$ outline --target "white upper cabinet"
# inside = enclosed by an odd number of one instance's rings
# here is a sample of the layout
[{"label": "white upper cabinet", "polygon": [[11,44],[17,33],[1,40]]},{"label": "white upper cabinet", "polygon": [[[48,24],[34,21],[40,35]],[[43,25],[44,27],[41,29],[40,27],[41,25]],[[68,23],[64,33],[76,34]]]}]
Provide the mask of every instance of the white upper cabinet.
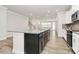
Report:
[{"label": "white upper cabinet", "polygon": [[79,5],[72,5],[72,8],[68,11],[65,12],[65,21],[62,23],[65,24],[72,23],[72,19],[71,18],[72,14],[78,10],[79,10]]},{"label": "white upper cabinet", "polygon": [[78,10],[79,10],[79,5],[72,5],[72,9],[71,7],[72,14]]}]

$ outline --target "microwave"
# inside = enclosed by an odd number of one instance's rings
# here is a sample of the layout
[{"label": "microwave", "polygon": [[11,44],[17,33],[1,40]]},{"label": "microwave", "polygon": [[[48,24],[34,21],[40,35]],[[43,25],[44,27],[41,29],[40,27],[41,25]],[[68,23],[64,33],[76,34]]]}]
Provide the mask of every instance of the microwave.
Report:
[{"label": "microwave", "polygon": [[72,21],[76,21],[79,20],[79,10],[77,11],[73,14],[72,13],[71,19],[72,17]]}]

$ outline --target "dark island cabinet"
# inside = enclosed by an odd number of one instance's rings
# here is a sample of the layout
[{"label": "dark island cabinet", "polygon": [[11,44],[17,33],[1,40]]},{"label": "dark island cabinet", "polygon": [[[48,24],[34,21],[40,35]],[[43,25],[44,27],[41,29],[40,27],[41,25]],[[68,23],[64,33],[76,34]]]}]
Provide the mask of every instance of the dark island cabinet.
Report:
[{"label": "dark island cabinet", "polygon": [[34,34],[30,33],[24,33],[24,53],[27,54],[40,54],[43,50],[47,42],[49,41],[50,37],[50,30],[47,30],[38,34],[32,33]]}]

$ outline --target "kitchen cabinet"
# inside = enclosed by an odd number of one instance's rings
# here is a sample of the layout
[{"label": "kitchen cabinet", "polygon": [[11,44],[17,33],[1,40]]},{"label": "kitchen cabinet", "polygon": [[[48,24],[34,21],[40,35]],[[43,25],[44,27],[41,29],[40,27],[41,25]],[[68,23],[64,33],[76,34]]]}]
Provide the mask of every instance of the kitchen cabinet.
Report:
[{"label": "kitchen cabinet", "polygon": [[41,53],[44,48],[46,44],[49,40],[49,32],[51,31],[47,30],[41,33],[37,34],[33,33],[35,34],[25,33],[24,36],[24,53],[27,54],[37,54]]},{"label": "kitchen cabinet", "polygon": [[72,44],[72,49],[73,49],[75,53],[79,54],[79,33],[75,32],[73,32],[72,42],[73,46]]},{"label": "kitchen cabinet", "polygon": [[44,35],[43,34],[44,38],[44,47],[49,40],[50,38],[50,30],[48,30],[43,33]]},{"label": "kitchen cabinet", "polygon": [[43,39],[42,34],[38,35],[37,34],[33,34],[25,33],[24,36],[24,48],[25,52],[23,53],[27,54],[25,53],[29,54],[32,53],[30,54],[35,54],[39,53],[39,50],[41,47],[42,46],[39,47],[39,42],[41,46],[41,44],[42,42],[42,37]]},{"label": "kitchen cabinet", "polygon": [[65,40],[67,41],[67,33],[66,29],[61,30],[64,32],[62,33]]},{"label": "kitchen cabinet", "polygon": [[41,30],[31,30],[19,31],[21,30],[15,31],[10,31],[8,32],[13,32],[13,51],[12,52],[16,54],[38,54],[42,52],[45,46],[50,39],[50,30],[48,29],[43,29]]},{"label": "kitchen cabinet", "polygon": [[72,8],[68,11],[65,13],[65,19],[64,24],[72,23],[71,15],[78,10],[79,10],[79,5],[72,5]]},{"label": "kitchen cabinet", "polygon": [[71,10],[72,14],[78,10],[79,10],[79,5],[72,5],[72,6]]}]

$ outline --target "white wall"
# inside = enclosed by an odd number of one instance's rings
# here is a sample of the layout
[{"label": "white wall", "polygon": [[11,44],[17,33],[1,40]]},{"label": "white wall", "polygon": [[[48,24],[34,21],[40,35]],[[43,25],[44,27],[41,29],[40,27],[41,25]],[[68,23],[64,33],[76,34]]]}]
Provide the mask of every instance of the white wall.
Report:
[{"label": "white wall", "polygon": [[5,37],[7,33],[7,8],[6,8],[2,6],[0,6],[0,40],[6,39],[5,38]]},{"label": "white wall", "polygon": [[71,17],[71,16],[75,11],[79,10],[79,5],[72,5],[72,8],[68,11],[63,12],[62,10],[62,12],[58,12],[57,18],[58,22],[57,20],[58,24],[58,30],[57,30],[59,38],[60,37],[65,37],[66,40],[66,35],[67,33],[65,32],[67,31],[62,28],[62,24],[67,24],[72,22]]},{"label": "white wall", "polygon": [[66,39],[66,29],[63,29],[62,25],[65,24],[71,23],[72,22],[71,19],[71,13],[72,11],[70,9],[69,11],[65,11],[59,12],[57,14],[57,21],[58,19],[57,24],[57,26],[58,30],[57,28],[58,36],[59,37],[65,37]]},{"label": "white wall", "polygon": [[[7,23],[8,31],[16,31],[21,30],[22,31],[27,29],[28,27],[28,18],[27,17],[22,15],[9,10],[8,9],[7,16]],[[12,32],[7,32],[7,37],[8,37],[12,36]]]},{"label": "white wall", "polygon": [[10,11],[8,11],[8,19],[7,17],[8,21],[8,31],[17,30],[15,31],[20,30],[25,30],[28,26],[27,27],[28,21],[27,17],[17,13]]},{"label": "white wall", "polygon": [[41,19],[37,18],[39,19],[31,19],[32,24],[35,26],[37,27],[35,28],[41,28],[40,22],[51,22],[55,21],[56,23],[56,19],[54,18],[50,19],[50,18],[45,19]]},{"label": "white wall", "polygon": [[[72,8],[68,11],[65,12],[65,19],[63,23],[63,24],[67,24],[72,22],[71,15],[78,10],[79,10],[79,5],[72,5]],[[63,31],[62,35],[66,40],[67,38],[67,34],[66,36],[67,32],[65,29],[62,29],[62,33]]]},{"label": "white wall", "polygon": [[65,18],[63,24],[67,24],[72,22],[71,19],[71,10],[67,11],[65,13]]},{"label": "white wall", "polygon": [[[27,17],[22,15],[9,10],[8,13],[8,19],[7,17],[8,21],[8,31],[15,31],[13,30],[19,31],[17,30],[22,30],[22,31],[27,29],[28,27],[28,18]],[[49,18],[45,19],[35,18],[30,18],[30,19],[32,23],[32,24],[36,26],[36,28],[40,27],[40,22],[47,21],[56,21],[56,19],[55,18],[51,19]],[[10,32],[8,32],[7,36],[8,35],[12,35],[12,33]]]},{"label": "white wall", "polygon": [[63,36],[63,32],[62,25],[64,20],[65,22],[65,18],[64,15],[65,17],[65,12],[64,11],[62,12],[58,12],[57,15],[57,19],[56,17],[57,21],[57,29],[58,37],[62,37]]},{"label": "white wall", "polygon": [[[19,31],[17,30],[21,31],[20,30],[22,31],[27,29],[28,27],[28,18],[27,17],[22,15],[9,10],[8,9],[7,20],[8,18],[7,22],[8,26],[8,31]],[[12,33],[10,32],[7,33],[8,36],[12,36]]]}]

